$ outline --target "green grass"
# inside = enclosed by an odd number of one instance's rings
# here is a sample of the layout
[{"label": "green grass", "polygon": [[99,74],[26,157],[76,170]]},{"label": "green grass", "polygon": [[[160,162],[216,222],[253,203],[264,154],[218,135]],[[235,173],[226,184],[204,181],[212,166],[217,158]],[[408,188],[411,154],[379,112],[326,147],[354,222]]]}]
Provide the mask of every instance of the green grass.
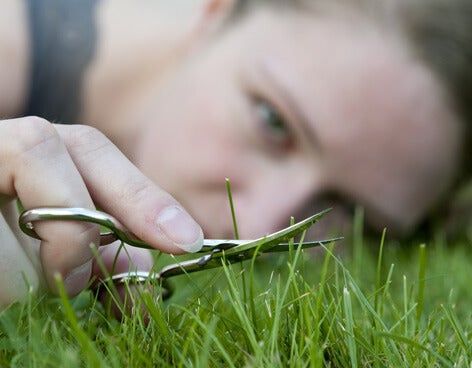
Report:
[{"label": "green grass", "polygon": [[119,320],[113,319],[91,291],[84,292],[75,298],[32,297],[26,302],[12,306],[0,314],[0,366],[39,367],[145,367],[166,366],[199,367],[443,367],[470,367],[472,362],[472,301],[470,255],[471,239],[466,237],[452,242],[446,242],[440,233],[425,244],[413,241],[405,245],[381,236],[365,240],[358,222],[352,236],[348,234],[346,242],[314,252],[296,252],[267,257],[218,269],[175,278],[176,294],[164,302],[151,292],[143,292],[135,296],[136,310],[145,306],[149,312],[147,321],[140,313],[134,313]]}]

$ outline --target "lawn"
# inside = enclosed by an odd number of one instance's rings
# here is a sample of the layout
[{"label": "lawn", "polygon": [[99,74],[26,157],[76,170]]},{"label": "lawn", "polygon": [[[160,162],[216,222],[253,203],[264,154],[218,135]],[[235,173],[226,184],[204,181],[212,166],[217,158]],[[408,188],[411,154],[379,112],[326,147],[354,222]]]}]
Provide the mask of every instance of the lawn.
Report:
[{"label": "lawn", "polygon": [[[33,296],[26,302],[12,306],[0,314],[0,366],[61,367],[150,367],[161,366],[210,367],[470,367],[472,362],[472,301],[470,255],[472,240],[469,234],[450,241],[438,230],[427,241],[409,240],[403,243],[390,239],[388,233],[366,238],[358,219],[352,234],[345,234],[346,240],[315,251],[301,251],[264,257],[217,269],[174,278],[175,295],[163,302],[157,292],[142,292],[135,296],[136,311],[145,306],[148,311],[147,318],[136,312],[117,320],[109,315],[107,306],[98,302],[95,292],[87,291],[72,299]],[[169,259],[160,257],[157,263],[167,263]]]}]

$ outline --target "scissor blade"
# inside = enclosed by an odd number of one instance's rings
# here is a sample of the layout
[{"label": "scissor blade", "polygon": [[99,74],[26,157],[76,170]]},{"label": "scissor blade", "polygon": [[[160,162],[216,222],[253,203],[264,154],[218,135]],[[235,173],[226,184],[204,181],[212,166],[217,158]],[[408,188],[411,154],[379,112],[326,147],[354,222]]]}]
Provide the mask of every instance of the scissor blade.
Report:
[{"label": "scissor blade", "polygon": [[[159,273],[142,272],[142,271],[122,273],[120,274],[114,275],[110,278],[115,282],[122,283],[128,281],[132,281],[138,283],[142,283],[149,282],[149,280],[158,281],[177,275],[188,274],[199,271],[215,268],[221,266],[221,257],[213,258],[215,254],[209,253],[201,257],[164,266]],[[288,252],[290,245],[297,249],[299,246],[303,249],[324,245],[339,240],[343,239],[343,237],[337,237],[328,239],[316,241],[310,241],[301,243],[295,242],[293,244],[285,243],[281,243],[274,246],[265,252]],[[240,259],[233,257],[233,261],[241,261],[248,258]],[[231,258],[226,260],[231,263]]]},{"label": "scissor blade", "polygon": [[[263,243],[263,249],[270,249],[275,246],[279,245],[283,248],[289,243],[282,244],[302,232],[319,220],[322,217],[332,209],[327,209],[314,215],[293,225],[279,231],[254,240],[239,240],[205,239],[202,249],[197,253],[205,253],[216,250],[225,250],[227,255],[233,253],[228,251],[233,248],[237,249],[239,253],[242,252],[246,249],[250,249]],[[311,245],[314,246],[319,245],[318,243]],[[305,247],[310,247],[307,243]]]},{"label": "scissor blade", "polygon": [[202,248],[196,253],[206,253],[217,250],[224,250],[232,248],[236,246],[239,246],[252,241],[253,240],[242,240],[222,239],[205,239]]},{"label": "scissor blade", "polygon": [[[266,249],[265,252],[285,252],[289,250],[290,244],[295,248],[301,247],[303,249],[315,247],[319,246],[343,239],[343,237],[336,237],[327,239],[314,241],[307,241],[299,242],[295,241],[291,244],[287,242],[283,242],[275,244],[270,248]],[[205,239],[204,244],[201,250],[196,253],[207,253],[213,251],[223,250],[227,250],[234,247],[254,242],[254,240],[236,240],[214,239]]]},{"label": "scissor blade", "polygon": [[[265,237],[250,241],[242,240],[236,241],[228,240],[208,240],[207,245],[209,248],[215,250],[200,257],[191,260],[169,265],[163,268],[160,273],[160,277],[165,278],[186,273],[192,273],[198,271],[222,266],[222,258],[227,263],[231,263],[240,262],[252,258],[257,250],[258,253],[287,251],[290,249],[287,241],[305,230],[316,222],[327,213],[331,210],[327,209],[293,225]],[[306,248],[317,246],[341,239],[342,238],[333,238],[331,239],[301,243],[294,243],[294,247],[299,246]]]},{"label": "scissor blade", "polygon": [[307,229],[332,210],[329,208],[307,218],[297,223],[279,231],[249,242],[225,250],[225,256],[228,260],[237,255],[237,258],[241,260],[252,257],[252,255],[256,250],[261,253],[266,252],[278,244],[285,242],[301,233]]},{"label": "scissor blade", "polygon": [[306,249],[320,246],[324,245],[340,240],[345,239],[342,237],[331,238],[322,240],[314,241],[305,241],[301,243],[295,241],[293,244],[285,243],[280,243],[275,245],[271,248],[265,250],[266,253],[279,252],[285,252],[289,251],[291,245],[295,249],[301,248],[302,249]]}]

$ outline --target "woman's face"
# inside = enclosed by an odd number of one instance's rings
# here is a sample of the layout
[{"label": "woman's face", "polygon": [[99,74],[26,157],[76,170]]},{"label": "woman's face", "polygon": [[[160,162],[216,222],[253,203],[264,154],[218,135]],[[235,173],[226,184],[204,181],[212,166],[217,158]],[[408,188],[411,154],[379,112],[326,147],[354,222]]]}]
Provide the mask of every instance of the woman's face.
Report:
[{"label": "woman's face", "polygon": [[295,13],[260,10],[230,28],[223,34],[197,45],[185,61],[157,83],[151,79],[141,98],[131,109],[141,132],[134,157],[138,166],[161,186],[175,196],[201,224],[207,237],[233,237],[233,231],[225,180],[230,179],[240,235],[244,238],[259,236],[288,224],[291,215],[296,217],[309,206],[328,197],[333,199],[335,209],[344,207],[343,203],[363,205],[368,223],[379,228],[386,227],[402,232],[412,228],[448,188],[454,175],[459,143],[459,124],[448,108],[438,83],[424,66],[412,58],[398,39],[363,21],[353,21]]}]

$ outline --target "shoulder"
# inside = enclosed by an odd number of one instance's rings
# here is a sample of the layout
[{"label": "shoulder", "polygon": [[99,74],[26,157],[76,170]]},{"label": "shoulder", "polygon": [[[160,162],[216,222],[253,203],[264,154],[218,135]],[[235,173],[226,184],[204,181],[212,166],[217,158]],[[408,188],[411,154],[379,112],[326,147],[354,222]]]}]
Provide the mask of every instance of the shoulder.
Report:
[{"label": "shoulder", "polygon": [[28,17],[26,1],[12,0],[2,0],[0,3],[0,55],[3,55],[0,59],[0,117],[13,117],[20,113],[23,107],[28,92],[29,84],[28,76],[29,74],[30,43],[29,38]]}]

